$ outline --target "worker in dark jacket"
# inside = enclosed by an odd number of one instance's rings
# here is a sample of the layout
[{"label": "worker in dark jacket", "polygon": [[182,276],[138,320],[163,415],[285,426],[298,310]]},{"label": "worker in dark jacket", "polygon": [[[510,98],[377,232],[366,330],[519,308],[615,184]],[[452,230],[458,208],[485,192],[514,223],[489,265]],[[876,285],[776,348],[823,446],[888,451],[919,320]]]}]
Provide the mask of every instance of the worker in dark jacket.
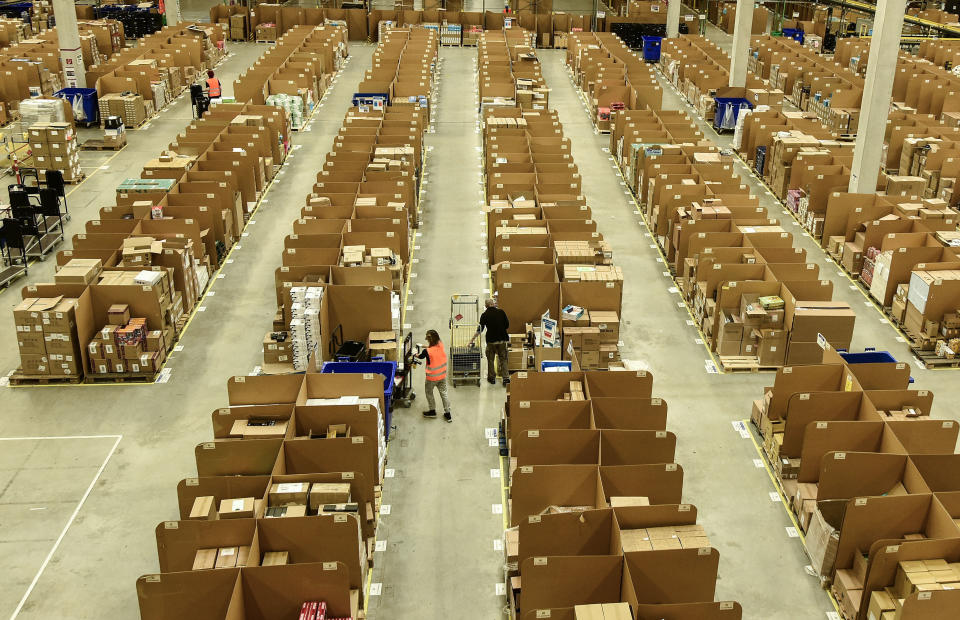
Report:
[{"label": "worker in dark jacket", "polygon": [[453,422],[447,392],[447,354],[437,331],[431,329],[426,331],[426,338],[428,346],[424,348],[417,344],[419,351],[415,359],[425,361],[425,390],[429,409],[422,414],[426,418],[436,418],[434,387],[439,392],[444,410],[444,421]]},{"label": "worker in dark jacket", "polygon": [[501,309],[497,307],[495,299],[490,298],[485,301],[485,310],[480,317],[477,332],[470,342],[472,346],[483,330],[486,329],[487,382],[491,384],[496,384],[496,371],[495,360],[497,361],[503,385],[508,385],[510,381],[507,362],[507,357],[509,320],[506,313]]}]

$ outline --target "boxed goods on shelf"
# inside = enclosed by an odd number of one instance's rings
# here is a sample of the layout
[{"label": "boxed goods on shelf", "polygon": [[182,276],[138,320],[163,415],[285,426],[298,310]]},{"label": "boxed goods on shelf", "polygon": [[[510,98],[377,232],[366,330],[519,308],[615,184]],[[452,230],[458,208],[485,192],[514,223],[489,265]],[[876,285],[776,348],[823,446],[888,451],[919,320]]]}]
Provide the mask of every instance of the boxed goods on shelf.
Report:
[{"label": "boxed goods on shelf", "polygon": [[[510,321],[511,341],[508,351],[508,365],[511,370],[538,370],[542,362],[575,359],[580,368],[606,368],[619,364],[618,328],[621,306],[622,274],[613,264],[613,250],[599,232],[581,190],[581,178],[570,156],[570,147],[554,112],[505,104],[481,109],[484,126],[488,238],[487,245],[493,288]],[[528,54],[525,37],[515,32],[510,38],[488,32],[483,35],[478,49],[480,81],[501,84],[506,91],[516,81],[525,79],[515,70],[498,72],[494,69],[513,54]],[[541,323],[544,316],[561,321],[557,342],[546,342]],[[539,75],[538,63],[531,54],[526,58],[526,75]],[[603,324],[604,336],[601,342],[599,324]],[[577,318],[569,317],[576,306]]]},{"label": "boxed goods on shelf", "polygon": [[955,421],[931,418],[933,396],[928,390],[909,390],[909,368],[903,363],[849,363],[827,345],[820,364],[780,370],[775,381],[753,405],[752,418],[763,439],[766,454],[778,476],[778,483],[806,535],[806,550],[823,581],[829,583],[846,617],[861,617],[868,613],[893,612],[903,616],[940,618],[938,606],[928,607],[926,616],[914,606],[931,596],[941,596],[955,581],[951,563],[960,558],[957,540],[957,509],[951,496],[960,463],[954,454],[959,429]]},{"label": "boxed goods on shelf", "polygon": [[[145,318],[150,330],[163,332],[163,350],[144,350],[157,355],[136,364],[135,373],[147,374],[160,368],[165,351],[173,346],[185,324],[184,316],[194,310],[214,271],[222,265],[229,250],[239,238],[247,220],[289,149],[289,124],[282,111],[267,105],[223,103],[192,124],[156,159],[146,163],[141,178],[124,180],[117,188],[114,205],[101,207],[98,219],[87,222],[84,232],[73,236],[73,249],[62,251],[57,259],[62,268],[53,278],[57,285],[89,287],[91,308],[97,318],[86,336],[77,336],[83,359],[75,368],[102,375],[102,362],[91,366],[86,348],[95,332],[107,322],[107,307],[113,304],[128,304],[134,317]],[[32,127],[30,136],[38,151],[69,158],[76,144],[70,127],[59,123]],[[320,43],[339,40],[340,29],[307,27],[290,35],[292,40]],[[304,57],[313,58],[312,50],[298,48]],[[41,366],[28,357],[27,367]],[[138,61],[138,66],[153,69],[153,65]],[[98,363],[110,358],[100,355]]]},{"label": "boxed goods on shelf", "polygon": [[[577,618],[592,613],[630,617],[630,607],[653,618],[681,605],[688,614],[714,614],[726,609],[736,617],[740,606],[732,601],[714,602],[719,553],[712,548],[695,506],[680,503],[683,471],[674,461],[676,437],[666,430],[666,402],[652,396],[652,375],[645,372],[572,372],[568,373],[519,373],[511,384],[504,419],[510,454],[510,528],[505,532],[506,584],[511,617],[521,618],[543,609],[573,608]],[[650,575],[663,569],[677,575],[650,596]],[[636,430],[638,415],[645,430]],[[622,576],[633,575],[621,588]]]},{"label": "boxed goods on shelf", "polygon": [[[241,578],[250,589],[260,575],[281,575],[286,581],[283,594],[269,593],[272,606],[299,605],[301,600],[315,598],[321,590],[327,602],[336,601],[336,613],[356,617],[365,602],[362,594],[373,551],[372,539],[379,509],[378,491],[382,478],[381,445],[375,438],[383,436],[384,393],[382,379],[358,374],[311,374],[268,377],[236,377],[228,382],[229,405],[213,412],[214,441],[197,446],[197,477],[182,481],[178,489],[180,520],[162,522],[157,528],[160,574],[139,579],[138,588],[142,613],[155,614],[178,604],[196,609],[201,596],[215,599],[225,594],[224,605],[229,605],[230,594],[211,586],[207,580],[218,573],[225,580]],[[269,433],[247,433],[244,429],[276,429]],[[300,593],[287,600],[287,592]]]},{"label": "boxed goods on shelf", "polygon": [[[400,328],[400,291],[406,281],[410,252],[410,226],[415,226],[419,210],[418,192],[425,159],[423,141],[428,111],[422,107],[386,105],[379,109],[362,106],[349,109],[333,147],[317,175],[317,180],[287,238],[277,281],[278,314],[274,329],[290,332],[289,361],[279,360],[281,344],[265,346],[265,372],[280,373],[317,367],[325,360],[331,359],[342,341],[365,342],[367,355],[383,356],[386,361],[400,361],[396,333]],[[385,71],[382,80],[404,82],[411,69],[432,65],[438,46],[435,32],[395,30],[386,35],[375,55],[375,64],[381,57],[402,59],[392,75]],[[422,87],[419,76],[416,87],[429,97],[432,75],[428,73]]]}]

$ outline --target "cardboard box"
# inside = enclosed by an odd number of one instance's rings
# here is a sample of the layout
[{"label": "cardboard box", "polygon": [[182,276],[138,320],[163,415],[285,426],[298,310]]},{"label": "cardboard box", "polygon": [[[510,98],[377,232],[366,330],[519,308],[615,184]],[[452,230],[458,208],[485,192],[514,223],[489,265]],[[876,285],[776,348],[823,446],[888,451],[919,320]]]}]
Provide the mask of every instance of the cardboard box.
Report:
[{"label": "cardboard box", "polygon": [[317,512],[324,504],[341,504],[350,502],[351,495],[349,483],[313,483],[310,488],[309,497],[309,507],[311,512]]},{"label": "cardboard box", "polygon": [[214,520],[218,517],[215,508],[215,501],[213,496],[201,496],[194,499],[190,514],[188,518],[192,520]]},{"label": "cardboard box", "polygon": [[590,311],[589,316],[589,326],[598,328],[600,335],[600,344],[615,344],[619,341],[620,323],[620,319],[617,313],[612,311]]},{"label": "cardboard box", "polygon": [[[74,259],[59,269],[54,276],[54,281],[58,284],[80,284],[87,285],[95,282],[99,274],[102,269],[92,266],[75,265],[71,264],[78,259]],[[98,259],[97,263],[101,262]]]},{"label": "cardboard box", "polygon": [[14,307],[14,321],[17,326],[36,326],[42,329],[42,312],[40,308],[45,306],[41,306],[41,300],[37,298],[26,298]]},{"label": "cardboard box", "polygon": [[[230,436],[248,439],[279,438],[285,437],[288,426],[288,422],[284,420],[265,419],[260,421],[248,420],[235,420],[231,427]],[[294,503],[306,503],[305,495],[303,501]]]},{"label": "cardboard box", "polygon": [[289,553],[286,551],[271,551],[264,553],[261,566],[266,566],[287,565],[289,562]]},{"label": "cardboard box", "polygon": [[233,568],[237,566],[238,555],[239,547],[223,547],[218,550],[216,559],[215,568]]},{"label": "cardboard box", "polygon": [[610,507],[631,506],[648,506],[650,505],[648,497],[638,496],[610,496]]},{"label": "cardboard box", "polygon": [[839,533],[824,517],[819,509],[814,511],[807,531],[806,538],[807,543],[805,548],[814,568],[820,576],[829,577],[834,567],[839,540]]},{"label": "cardboard box", "polygon": [[43,376],[49,374],[49,361],[47,355],[21,355],[21,364],[20,369],[23,374],[34,376]]},{"label": "cardboard box", "polygon": [[848,304],[844,302],[833,301],[831,302],[797,302],[789,327],[791,341],[808,342],[817,342],[817,334],[822,334],[834,348],[849,348],[852,338],[856,316]]},{"label": "cardboard box", "polygon": [[128,304],[112,304],[107,311],[107,316],[108,324],[120,326],[126,326],[130,321],[130,309]]},{"label": "cardboard box", "polygon": [[897,606],[893,597],[885,590],[874,590],[871,594],[868,609],[868,618],[878,620],[884,617],[885,613],[895,611]]},{"label": "cardboard box", "polygon": [[633,616],[629,604],[624,602],[618,603],[605,603],[601,605],[603,613],[604,620],[632,620]]},{"label": "cardboard box", "polygon": [[28,326],[22,327],[16,325],[18,346],[21,355],[38,355],[42,356],[46,353],[45,342],[45,336],[43,332],[32,329]]},{"label": "cardboard box", "polygon": [[253,518],[255,509],[253,496],[248,498],[225,499],[220,501],[218,513],[218,518],[226,519]]},{"label": "cardboard box", "polygon": [[206,570],[215,568],[218,554],[218,548],[205,548],[203,549],[198,549],[196,552],[193,565],[193,570]]},{"label": "cardboard box", "polygon": [[601,604],[593,604],[589,605],[578,605],[574,607],[574,614],[575,620],[605,620],[603,608]]},{"label": "cardboard box", "polygon": [[76,299],[63,298],[59,300],[54,304],[41,312],[41,321],[44,333],[69,333],[74,331],[76,323],[75,316],[76,307],[78,303]]},{"label": "cardboard box", "polygon": [[294,482],[288,483],[272,484],[268,496],[268,506],[281,506],[290,504],[305,505],[307,504],[310,488],[310,483],[306,482]]}]

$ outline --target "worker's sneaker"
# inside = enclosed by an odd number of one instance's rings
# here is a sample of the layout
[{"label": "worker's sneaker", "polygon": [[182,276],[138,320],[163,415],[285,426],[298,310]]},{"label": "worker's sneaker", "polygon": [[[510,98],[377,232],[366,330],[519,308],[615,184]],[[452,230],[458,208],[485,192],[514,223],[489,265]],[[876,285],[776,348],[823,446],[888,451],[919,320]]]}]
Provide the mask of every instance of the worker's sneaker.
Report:
[{"label": "worker's sneaker", "polygon": [[428,411],[424,411],[423,413],[423,417],[431,419],[435,419],[437,416],[437,414],[435,410],[430,410]]},{"label": "worker's sneaker", "polygon": [[496,383],[496,378],[494,377],[488,377],[487,380],[488,383],[492,385],[495,385]]},{"label": "worker's sneaker", "polygon": [[510,378],[508,377],[504,377],[502,381],[503,386],[506,386],[510,384]]},{"label": "worker's sneaker", "polygon": [[452,417],[451,412],[448,411],[444,413],[444,420],[449,423],[452,422]]}]

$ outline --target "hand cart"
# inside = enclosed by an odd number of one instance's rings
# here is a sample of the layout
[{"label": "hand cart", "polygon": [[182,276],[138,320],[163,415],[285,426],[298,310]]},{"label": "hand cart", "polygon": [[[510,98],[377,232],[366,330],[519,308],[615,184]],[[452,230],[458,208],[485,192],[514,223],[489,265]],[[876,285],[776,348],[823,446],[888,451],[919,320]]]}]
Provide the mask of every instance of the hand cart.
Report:
[{"label": "hand cart", "polygon": [[398,365],[394,380],[393,402],[396,406],[409,407],[416,396],[413,386],[413,370],[416,363],[414,355],[413,338],[412,332],[407,334],[403,341],[401,353],[401,363]]},{"label": "hand cart", "polygon": [[19,222],[11,217],[10,208],[0,208],[0,259],[0,287],[4,287],[17,278],[28,273],[28,260],[26,253],[24,234]]},{"label": "hand cart", "polygon": [[450,324],[451,334],[449,346],[449,367],[451,379],[450,383],[455,387],[460,383],[474,383],[479,387],[481,380],[481,355],[479,346],[471,342],[476,334],[479,326],[479,295],[458,295],[451,296],[451,307]]}]

